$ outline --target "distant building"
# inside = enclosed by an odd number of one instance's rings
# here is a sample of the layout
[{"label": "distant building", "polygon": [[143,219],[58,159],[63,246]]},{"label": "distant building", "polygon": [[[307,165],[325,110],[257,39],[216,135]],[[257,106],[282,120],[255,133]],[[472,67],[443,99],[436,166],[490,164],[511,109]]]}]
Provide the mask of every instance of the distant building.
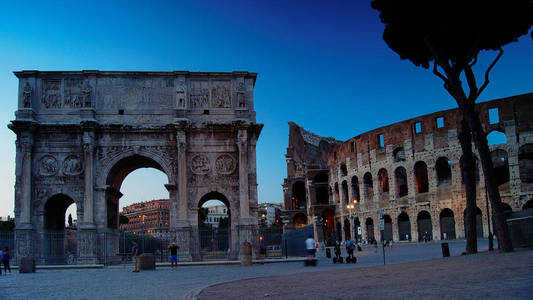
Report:
[{"label": "distant building", "polygon": [[207,207],[208,211],[208,213],[207,217],[204,223],[210,225],[214,228],[218,228],[220,220],[220,219],[224,218],[228,218],[228,211],[226,206],[224,205],[215,205],[217,206],[213,206]]},{"label": "distant building", "polygon": [[169,199],[160,199],[158,200],[153,200],[145,202],[137,203],[124,207],[121,213],[129,219],[129,223],[120,225],[120,229],[129,232],[137,234],[141,233],[148,234],[158,237],[163,237],[168,234],[169,222]]},{"label": "distant building", "polygon": [[281,203],[260,203],[258,209],[258,224],[262,227],[269,227],[275,225],[281,226],[281,221],[280,217],[282,205]]}]

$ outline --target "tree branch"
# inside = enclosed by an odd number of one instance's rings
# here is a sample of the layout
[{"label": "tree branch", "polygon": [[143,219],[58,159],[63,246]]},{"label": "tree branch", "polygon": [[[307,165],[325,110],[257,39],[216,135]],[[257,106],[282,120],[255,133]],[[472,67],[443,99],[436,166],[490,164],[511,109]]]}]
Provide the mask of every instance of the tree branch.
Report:
[{"label": "tree branch", "polygon": [[438,71],[437,64],[437,63],[434,59],[433,69],[433,73],[444,81],[445,85],[446,84],[448,83],[448,79],[441,73]]},{"label": "tree branch", "polygon": [[475,101],[478,95],[478,90],[477,88],[475,76],[469,63],[464,69],[465,74],[469,88],[469,93],[468,100],[471,101]]},{"label": "tree branch", "polygon": [[500,47],[499,49],[499,53],[492,63],[491,64],[485,73],[485,81],[478,91],[478,94],[479,96],[488,84],[489,82],[489,74],[491,70],[503,54],[504,50]]},{"label": "tree branch", "polygon": [[474,58],[471,63],[468,64],[468,65],[471,69],[477,62],[478,57],[477,52]]}]

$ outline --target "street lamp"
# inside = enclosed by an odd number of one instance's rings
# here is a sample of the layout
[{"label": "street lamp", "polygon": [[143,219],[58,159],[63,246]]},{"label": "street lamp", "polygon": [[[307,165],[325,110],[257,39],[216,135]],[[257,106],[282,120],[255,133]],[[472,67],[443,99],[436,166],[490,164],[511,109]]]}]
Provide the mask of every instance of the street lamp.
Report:
[{"label": "street lamp", "polygon": [[[357,202],[356,198],[355,200],[354,198],[353,203],[347,205],[347,208],[349,212],[350,222],[350,230],[352,239],[355,237],[354,232],[353,224],[354,220],[353,212],[355,209]],[[356,238],[355,240],[357,240]]]}]

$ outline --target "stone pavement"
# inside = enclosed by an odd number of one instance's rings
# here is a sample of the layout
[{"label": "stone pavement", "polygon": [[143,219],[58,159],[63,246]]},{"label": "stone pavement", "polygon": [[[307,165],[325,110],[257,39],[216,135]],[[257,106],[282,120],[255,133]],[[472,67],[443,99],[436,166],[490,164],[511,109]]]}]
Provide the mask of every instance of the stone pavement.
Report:
[{"label": "stone pavement", "polygon": [[486,252],[475,255],[455,257],[367,268],[358,268],[308,273],[304,276],[298,274],[242,280],[211,286],[199,293],[198,299],[341,299],[504,299],[533,299],[533,251],[522,249],[512,253],[504,253]]},{"label": "stone pavement", "polygon": [[[132,273],[132,266],[123,266],[101,269],[40,270],[33,274],[24,274],[14,273],[0,277],[0,285],[1,297],[7,299],[136,299],[140,298],[149,299],[187,299],[198,293],[204,288],[215,284],[242,279],[281,275],[297,274],[307,272],[335,270],[339,272],[350,269],[383,265],[383,261],[381,252],[374,253],[373,246],[363,246],[364,251],[356,253],[359,259],[357,264],[344,265],[332,264],[330,260],[325,258],[323,252],[319,254],[319,266],[311,268],[305,268],[301,262],[280,263],[259,265],[243,267],[237,265],[199,266],[181,267],[177,269],[159,268],[154,271],[146,271],[138,273]],[[386,254],[387,263],[399,263],[433,259],[442,257],[440,242],[426,245],[397,243],[391,251],[387,249]],[[451,256],[458,256],[464,250],[465,244],[463,240],[449,241]],[[480,250],[487,249],[487,240],[480,240]],[[303,278],[307,278],[313,274],[306,274]]]}]

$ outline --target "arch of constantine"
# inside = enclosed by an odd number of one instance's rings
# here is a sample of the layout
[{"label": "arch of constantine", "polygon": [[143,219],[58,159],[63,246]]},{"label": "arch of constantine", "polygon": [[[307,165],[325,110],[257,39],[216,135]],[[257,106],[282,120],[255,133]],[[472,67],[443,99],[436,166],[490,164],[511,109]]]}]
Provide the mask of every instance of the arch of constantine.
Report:
[{"label": "arch of constantine", "polygon": [[[461,119],[458,108],[417,117],[373,130],[354,137],[344,142],[318,136],[291,122],[286,156],[287,166],[287,176],[283,182],[285,231],[313,223],[318,240],[331,243],[353,237],[363,240],[381,239],[381,232],[378,227],[381,212],[384,222],[383,239],[419,241],[425,238],[437,239],[465,238],[464,215],[466,207],[465,193],[461,172],[461,149],[457,135]],[[506,211],[517,211],[533,208],[533,94],[526,94],[476,104],[476,109],[487,135],[500,192]],[[490,210],[486,199],[483,174],[479,165],[477,172],[477,236],[488,236],[489,224],[487,214]]]},{"label": "arch of constantine", "polygon": [[231,243],[229,259],[237,259],[240,246],[245,240],[255,245],[257,241],[257,203],[256,144],[263,125],[256,123],[253,94],[257,74],[246,72],[123,72],[90,70],[61,72],[23,71],[14,73],[19,79],[18,108],[15,119],[8,127],[16,133],[16,182],[15,186],[16,248],[17,257],[34,256],[38,263],[44,263],[55,254],[50,252],[50,235],[61,232],[65,223],[65,211],[70,204],[76,203],[78,217],[77,242],[78,261],[92,263],[113,260],[118,252],[118,213],[122,182],[128,174],[139,168],[155,168],[167,174],[170,203],[170,237],[181,246],[181,260],[199,260],[198,219],[199,206],[207,200],[216,199],[223,201],[231,212]]}]

